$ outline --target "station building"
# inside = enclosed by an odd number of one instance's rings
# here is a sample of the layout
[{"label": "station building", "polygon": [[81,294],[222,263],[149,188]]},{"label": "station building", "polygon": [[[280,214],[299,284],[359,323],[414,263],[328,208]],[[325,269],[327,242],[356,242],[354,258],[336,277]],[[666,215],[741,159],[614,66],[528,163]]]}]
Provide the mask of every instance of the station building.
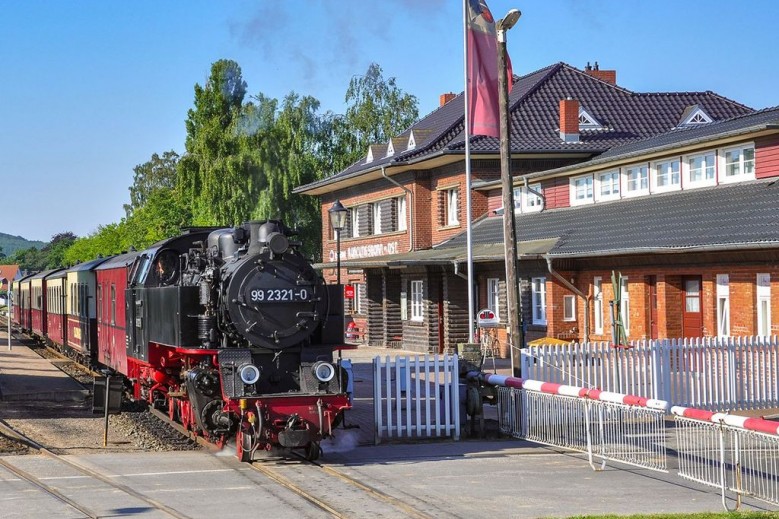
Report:
[{"label": "station building", "polygon": [[[611,339],[612,272],[621,274],[621,316],[628,339],[774,334],[779,328],[779,304],[775,285],[779,279],[779,189],[774,182],[779,175],[779,109],[755,110],[711,92],[636,93],[616,85],[616,71],[587,67],[583,70],[559,63],[515,79],[510,99],[511,169],[513,178],[522,309],[527,341],[548,336],[569,341]],[[381,346],[402,342],[403,348],[424,352],[440,352],[468,339],[468,324],[463,97],[445,94],[439,108],[390,141],[371,145],[363,159],[328,178],[295,189],[297,193],[319,197],[322,206],[324,274],[330,282],[336,280],[336,236],[329,224],[328,211],[337,199],[350,210],[346,229],[341,232],[341,280],[357,288],[347,307],[363,341]],[[505,323],[505,272],[498,139],[475,135],[471,140],[473,247],[477,308],[492,308]],[[500,332],[502,355],[507,353],[504,328]]]}]

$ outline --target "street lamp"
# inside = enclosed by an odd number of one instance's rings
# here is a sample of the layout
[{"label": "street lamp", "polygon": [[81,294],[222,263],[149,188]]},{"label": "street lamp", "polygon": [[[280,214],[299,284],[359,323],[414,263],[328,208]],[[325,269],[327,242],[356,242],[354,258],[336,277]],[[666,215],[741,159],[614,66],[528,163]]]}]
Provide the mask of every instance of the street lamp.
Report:
[{"label": "street lamp", "polygon": [[500,131],[500,164],[502,185],[503,217],[503,228],[506,268],[508,329],[512,374],[516,377],[521,376],[518,356],[515,356],[515,348],[522,348],[524,340],[521,325],[522,309],[518,278],[518,263],[516,225],[514,211],[513,181],[510,169],[510,144],[508,122],[508,114],[509,110],[507,69],[506,32],[513,27],[521,15],[519,10],[511,9],[504,18],[496,23],[498,47],[498,68]]},{"label": "street lamp", "polygon": [[328,211],[331,225],[336,234],[336,258],[337,280],[337,284],[341,285],[340,256],[340,239],[341,231],[346,227],[346,219],[348,211],[341,203],[340,200],[336,200],[332,206]]}]

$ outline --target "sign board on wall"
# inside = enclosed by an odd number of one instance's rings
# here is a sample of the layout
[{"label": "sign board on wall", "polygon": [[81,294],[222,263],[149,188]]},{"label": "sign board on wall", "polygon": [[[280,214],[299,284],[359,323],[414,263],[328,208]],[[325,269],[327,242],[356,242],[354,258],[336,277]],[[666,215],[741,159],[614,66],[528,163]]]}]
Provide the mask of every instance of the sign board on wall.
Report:
[{"label": "sign board on wall", "polygon": [[355,289],[354,285],[348,284],[344,286],[344,298],[347,299],[354,299],[355,295]]}]

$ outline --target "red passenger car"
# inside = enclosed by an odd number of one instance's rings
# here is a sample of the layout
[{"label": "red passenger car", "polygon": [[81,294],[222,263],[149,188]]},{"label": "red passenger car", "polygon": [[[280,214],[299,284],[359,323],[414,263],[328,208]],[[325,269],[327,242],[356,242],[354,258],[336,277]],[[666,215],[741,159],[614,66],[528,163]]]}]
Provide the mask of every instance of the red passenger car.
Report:
[{"label": "red passenger car", "polygon": [[133,252],[112,257],[94,268],[96,279],[96,301],[97,337],[97,361],[123,374],[128,373],[127,360],[125,318],[125,291],[127,287],[128,270],[139,253]]},{"label": "red passenger car", "polygon": [[46,324],[46,339],[61,349],[64,347],[66,339],[66,328],[65,324],[66,314],[66,288],[65,284],[66,272],[63,268],[53,272],[45,278],[46,308],[45,320]]},{"label": "red passenger car", "polygon": [[53,270],[49,270],[38,273],[31,277],[29,285],[30,289],[31,311],[31,321],[29,329],[34,334],[41,338],[45,336],[46,330],[45,312],[46,304],[45,281],[45,277],[53,273]]},{"label": "red passenger car", "polygon": [[97,349],[94,347],[97,343],[96,301],[97,301],[95,267],[107,261],[105,257],[80,264],[70,268],[66,272],[66,281],[68,297],[68,304],[66,310],[67,336],[67,343],[68,347],[82,357],[87,364],[97,360]]},{"label": "red passenger car", "polygon": [[12,322],[24,330],[29,330],[30,316],[30,294],[29,285],[32,274],[29,274],[12,283],[12,299],[13,307]]}]

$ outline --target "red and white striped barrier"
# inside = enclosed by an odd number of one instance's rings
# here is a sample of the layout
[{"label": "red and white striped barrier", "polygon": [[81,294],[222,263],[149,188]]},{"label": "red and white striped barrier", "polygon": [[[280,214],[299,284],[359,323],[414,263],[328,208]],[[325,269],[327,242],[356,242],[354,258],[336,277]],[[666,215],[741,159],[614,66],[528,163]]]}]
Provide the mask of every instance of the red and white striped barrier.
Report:
[{"label": "red and white striped barrier", "polygon": [[682,417],[707,422],[718,424],[724,424],[732,427],[779,436],[779,423],[759,418],[753,418],[728,414],[677,406],[673,406],[671,409],[672,414]]},{"label": "red and white striped barrier", "polygon": [[592,389],[533,380],[526,380],[519,378],[501,375],[489,374],[481,374],[484,382],[493,385],[524,389],[537,392],[582,398],[598,401],[607,402],[667,411],[670,407],[667,401],[637,396]]}]

